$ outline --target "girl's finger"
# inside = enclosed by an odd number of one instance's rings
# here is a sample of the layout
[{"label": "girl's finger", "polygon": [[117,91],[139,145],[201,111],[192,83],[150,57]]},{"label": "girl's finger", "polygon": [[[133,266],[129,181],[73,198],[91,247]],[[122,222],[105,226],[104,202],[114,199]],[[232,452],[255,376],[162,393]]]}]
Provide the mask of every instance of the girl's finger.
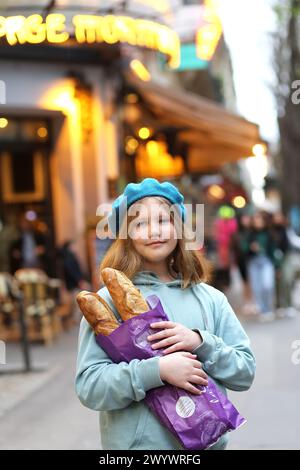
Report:
[{"label": "girl's finger", "polygon": [[192,383],[204,386],[207,386],[208,384],[208,383],[207,379],[204,378],[197,375],[193,375],[190,379],[190,383],[191,381]]},{"label": "girl's finger", "polygon": [[151,328],[169,328],[174,328],[176,325],[176,323],[169,321],[162,321],[158,322],[155,322],[151,324],[150,323]]},{"label": "girl's finger", "polygon": [[190,383],[188,381],[183,387],[184,389],[193,394],[198,395],[202,394],[202,391],[197,388]]},{"label": "girl's finger", "polygon": [[202,369],[202,365],[201,362],[200,362],[197,360],[193,362],[195,363],[193,364],[195,368],[200,369]]},{"label": "girl's finger", "polygon": [[178,338],[176,336],[172,336],[165,339],[154,344],[151,345],[152,349],[157,349],[164,348],[168,346],[172,345],[178,342]]},{"label": "girl's finger", "polygon": [[203,371],[202,367],[199,367],[198,361],[193,361],[193,366],[195,369],[197,374],[201,375],[205,374],[203,375],[206,375],[205,371]]},{"label": "girl's finger", "polygon": [[174,335],[174,330],[172,329],[166,329],[152,335],[149,335],[147,338],[148,341],[154,341],[168,337]]},{"label": "girl's finger", "polygon": [[200,363],[199,360],[195,359],[197,360],[193,361],[193,365],[196,369],[197,367],[197,370],[203,370],[202,367],[201,361]]},{"label": "girl's finger", "polygon": [[203,371],[198,369],[194,369],[193,374],[199,376],[197,377],[202,377],[203,379],[208,380],[208,378],[207,374]]},{"label": "girl's finger", "polygon": [[180,354],[183,354],[181,355],[187,357],[191,359],[195,359],[197,357],[196,355],[186,351],[184,351]]},{"label": "girl's finger", "polygon": [[179,342],[165,349],[163,352],[164,355],[169,354],[174,352],[179,351],[184,349],[183,343],[181,343]]}]

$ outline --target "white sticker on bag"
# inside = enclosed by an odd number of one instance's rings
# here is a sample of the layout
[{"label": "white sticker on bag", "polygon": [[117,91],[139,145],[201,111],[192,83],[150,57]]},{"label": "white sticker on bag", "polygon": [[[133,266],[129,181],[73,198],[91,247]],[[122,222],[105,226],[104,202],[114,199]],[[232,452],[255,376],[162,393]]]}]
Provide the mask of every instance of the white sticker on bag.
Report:
[{"label": "white sticker on bag", "polygon": [[189,397],[187,397],[181,396],[178,400],[176,404],[176,411],[179,416],[183,418],[187,418],[193,415],[195,411],[195,404],[193,400]]}]

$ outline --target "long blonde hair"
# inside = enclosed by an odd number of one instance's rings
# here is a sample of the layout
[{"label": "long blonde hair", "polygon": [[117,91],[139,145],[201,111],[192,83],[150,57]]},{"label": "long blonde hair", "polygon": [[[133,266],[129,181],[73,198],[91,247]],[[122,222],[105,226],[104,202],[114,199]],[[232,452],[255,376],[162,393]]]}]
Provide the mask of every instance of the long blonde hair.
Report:
[{"label": "long blonde hair", "polygon": [[[209,282],[211,275],[211,264],[206,260],[201,252],[197,250],[185,250],[185,244],[191,242],[191,237],[186,226],[180,221],[182,227],[178,227],[178,220],[176,227],[182,230],[182,237],[178,239],[177,244],[173,252],[168,256],[168,261],[169,270],[171,274],[171,262],[172,268],[177,274],[181,274],[183,283],[182,287],[185,288],[201,282]],[[135,249],[130,237],[122,238],[118,237],[109,248],[99,267],[100,271],[107,267],[113,268],[121,271],[132,280],[138,272],[143,270],[143,260],[140,255]],[[121,225],[120,234],[124,229],[124,225],[126,228],[134,217],[127,214],[126,226],[125,222]],[[160,197],[155,198],[163,203],[170,205],[169,201]],[[170,218],[174,221],[172,214]]]}]

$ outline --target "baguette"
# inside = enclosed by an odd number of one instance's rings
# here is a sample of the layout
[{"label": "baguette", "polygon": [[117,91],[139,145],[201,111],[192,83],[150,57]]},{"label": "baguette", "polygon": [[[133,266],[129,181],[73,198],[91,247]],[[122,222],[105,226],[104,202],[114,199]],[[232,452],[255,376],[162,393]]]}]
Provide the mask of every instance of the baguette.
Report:
[{"label": "baguette", "polygon": [[139,291],[125,274],[115,269],[109,268],[104,268],[101,272],[102,278],[112,298],[113,302],[123,321],[125,321],[133,317],[149,310],[149,307],[146,301]]},{"label": "baguette", "polygon": [[100,297],[97,293],[93,293],[88,291],[81,291],[76,298],[78,304],[84,316],[90,325],[93,329],[96,335],[101,334],[106,336],[113,332],[117,328],[120,326],[113,312],[105,300]]}]

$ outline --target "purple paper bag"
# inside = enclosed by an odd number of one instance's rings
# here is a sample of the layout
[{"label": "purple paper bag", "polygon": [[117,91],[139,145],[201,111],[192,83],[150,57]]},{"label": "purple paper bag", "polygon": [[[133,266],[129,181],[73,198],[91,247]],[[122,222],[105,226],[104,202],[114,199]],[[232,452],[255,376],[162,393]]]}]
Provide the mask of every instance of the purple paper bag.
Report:
[{"label": "purple paper bag", "polygon": [[[179,441],[185,450],[200,450],[212,446],[225,433],[235,429],[245,423],[244,419],[228,399],[217,387],[211,379],[206,387],[197,386],[203,393],[197,396],[170,384],[148,391],[145,398],[145,402],[158,419]],[[146,338],[155,331],[149,327],[151,323],[168,320],[158,297],[153,294],[146,299],[151,308],[148,312],[143,313],[124,322],[108,336],[96,335],[96,341],[116,364],[122,361],[129,362],[133,359],[145,359],[162,355],[162,350],[153,350]]]}]

